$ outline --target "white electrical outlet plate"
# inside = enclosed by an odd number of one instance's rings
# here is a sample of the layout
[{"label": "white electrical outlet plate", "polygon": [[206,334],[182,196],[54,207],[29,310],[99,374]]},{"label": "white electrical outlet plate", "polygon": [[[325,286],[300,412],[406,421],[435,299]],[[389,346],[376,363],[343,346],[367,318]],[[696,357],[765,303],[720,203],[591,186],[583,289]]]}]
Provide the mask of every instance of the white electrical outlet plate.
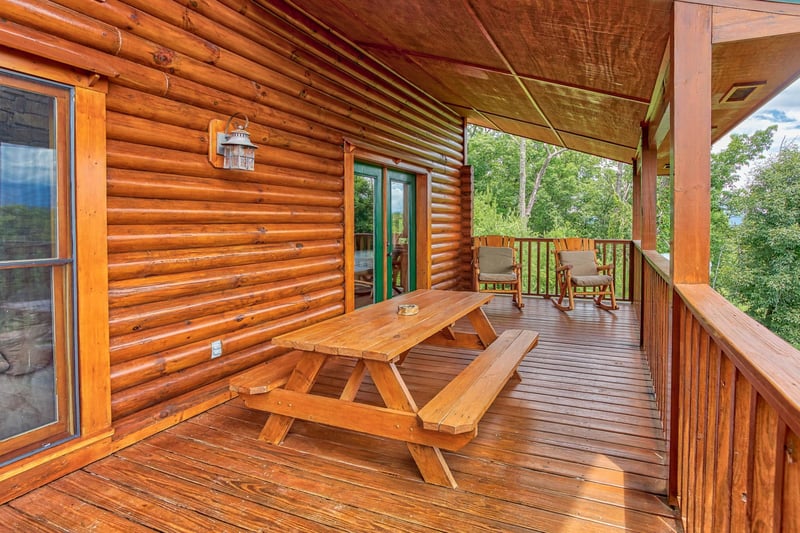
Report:
[{"label": "white electrical outlet plate", "polygon": [[211,342],[211,359],[216,358],[221,356],[222,354],[222,341],[220,340],[216,340]]}]

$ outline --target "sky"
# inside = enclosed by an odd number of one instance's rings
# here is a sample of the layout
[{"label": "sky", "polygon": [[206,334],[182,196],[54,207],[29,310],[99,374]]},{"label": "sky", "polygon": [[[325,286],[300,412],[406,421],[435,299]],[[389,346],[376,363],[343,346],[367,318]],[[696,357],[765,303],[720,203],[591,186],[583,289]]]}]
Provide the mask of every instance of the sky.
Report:
[{"label": "sky", "polygon": [[[788,143],[793,142],[800,144],[800,78],[781,93],[768,102],[739,125],[731,133],[750,134],[763,129],[775,123],[779,127],[773,138],[773,151],[777,151],[782,142]],[[712,151],[717,152],[723,149],[728,143],[730,133],[714,144]]]}]

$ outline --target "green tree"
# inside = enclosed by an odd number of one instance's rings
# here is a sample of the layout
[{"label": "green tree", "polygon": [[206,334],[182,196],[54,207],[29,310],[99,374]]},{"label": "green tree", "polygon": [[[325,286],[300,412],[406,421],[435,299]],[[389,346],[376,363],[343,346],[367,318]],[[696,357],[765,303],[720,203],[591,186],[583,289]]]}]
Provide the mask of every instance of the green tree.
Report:
[{"label": "green tree", "polygon": [[728,288],[729,298],[762,324],[794,345],[800,348],[800,285],[797,280],[800,269],[800,146],[791,145],[783,147],[778,153],[756,168],[752,182],[738,202],[743,215],[742,222],[736,229],[738,249],[736,268],[732,270]]},{"label": "green tree", "polygon": [[475,235],[488,235],[492,234],[507,235],[512,235],[518,237],[530,236],[529,232],[515,212],[509,213],[499,207],[491,192],[482,192],[475,195],[473,201],[473,224]]},{"label": "green tree", "polygon": [[543,179],[549,168],[551,163],[567,149],[554,147],[541,143],[536,143],[535,148],[540,148],[544,153],[539,162],[538,167],[535,171],[535,177],[532,183],[527,182],[528,170],[531,165],[527,156],[528,151],[527,148],[528,144],[533,142],[523,138],[519,138],[519,196],[518,201],[519,217],[523,227],[528,227],[528,222],[536,202],[538,195],[543,183]]},{"label": "green tree", "polygon": [[730,222],[732,217],[738,217],[740,210],[737,205],[737,198],[740,194],[738,184],[743,179],[740,173],[746,167],[763,158],[766,151],[771,147],[777,126],[773,125],[764,130],[757,131],[751,135],[741,134],[732,134],[726,149],[711,155],[710,232],[711,284],[716,288],[723,288],[726,282],[724,279],[725,271],[735,267],[736,259],[732,243],[734,229]]},{"label": "green tree", "polygon": [[581,235],[599,238],[630,238],[631,213],[630,208],[630,166],[609,161],[593,156],[550,146],[545,144],[470,125],[468,129],[468,143],[469,163],[473,166],[475,182],[474,230],[476,234],[503,233],[524,236],[536,235],[550,237],[572,235]]},{"label": "green tree", "polygon": [[[738,184],[742,179],[741,171],[763,157],[771,145],[776,126],[772,126],[749,135],[745,134],[732,134],[728,145],[719,152],[711,154],[710,169],[710,229],[712,273],[712,286],[724,267],[726,260],[731,261],[731,218],[739,213],[736,199],[739,193]],[[669,176],[659,176],[657,180],[657,250],[662,253],[668,252],[671,235],[671,188]]]},{"label": "green tree", "polygon": [[355,227],[355,233],[373,233],[374,201],[374,179],[370,177],[357,175],[356,174],[354,183]]},{"label": "green tree", "polygon": [[505,211],[512,207],[516,208],[517,181],[511,178],[516,176],[518,171],[520,158],[518,144],[513,136],[485,128],[470,125],[467,129],[469,162],[472,166],[475,178],[474,191],[476,196],[483,193],[488,193]]}]

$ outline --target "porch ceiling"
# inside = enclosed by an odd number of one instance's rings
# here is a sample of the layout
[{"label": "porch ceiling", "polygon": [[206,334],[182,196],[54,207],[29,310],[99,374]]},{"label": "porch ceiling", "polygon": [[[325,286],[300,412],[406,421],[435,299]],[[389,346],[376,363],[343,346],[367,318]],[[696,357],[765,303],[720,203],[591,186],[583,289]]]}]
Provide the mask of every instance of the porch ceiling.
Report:
[{"label": "porch ceiling", "polygon": [[[456,111],[471,123],[624,162],[633,159],[640,137],[640,124],[645,120],[670,34],[672,0],[603,0],[564,2],[559,0],[407,0],[377,4],[372,0],[294,0],[294,4]],[[712,138],[717,140],[800,73],[800,54],[795,54],[799,33],[781,37],[714,45]],[[739,104],[719,104],[720,99],[735,83],[763,81],[767,82],[749,100]]]}]

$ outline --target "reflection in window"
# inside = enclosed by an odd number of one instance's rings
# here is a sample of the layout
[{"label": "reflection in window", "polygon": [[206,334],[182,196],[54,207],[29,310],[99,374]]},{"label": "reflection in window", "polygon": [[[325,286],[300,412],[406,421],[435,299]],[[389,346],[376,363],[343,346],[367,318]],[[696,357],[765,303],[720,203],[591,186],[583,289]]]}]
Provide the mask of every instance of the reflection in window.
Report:
[{"label": "reflection in window", "polygon": [[375,203],[375,176],[356,174],[354,178],[355,248],[354,256],[355,266],[355,308],[374,303],[375,264],[374,233]]}]

